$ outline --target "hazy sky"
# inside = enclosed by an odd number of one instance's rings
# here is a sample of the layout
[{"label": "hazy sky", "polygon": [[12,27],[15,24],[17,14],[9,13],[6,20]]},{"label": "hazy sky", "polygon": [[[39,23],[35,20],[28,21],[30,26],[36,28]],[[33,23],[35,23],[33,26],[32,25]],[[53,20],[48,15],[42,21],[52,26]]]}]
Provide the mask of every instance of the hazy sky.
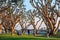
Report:
[{"label": "hazy sky", "polygon": [[[30,0],[24,0],[24,4],[26,5],[26,10],[31,10],[29,9],[33,10],[34,9],[30,3]],[[52,7],[54,4],[55,0],[52,1]],[[57,7],[56,6],[56,8],[57,8]]]},{"label": "hazy sky", "polygon": [[26,9],[29,10],[31,9],[32,11],[33,8],[29,2],[29,0],[23,0],[25,1],[24,4],[26,5]]},{"label": "hazy sky", "polygon": [[[31,5],[29,1],[31,0],[24,0],[24,4],[26,5],[25,9],[26,7],[26,10],[33,10],[34,9]],[[19,24],[15,25],[20,27],[17,27],[18,30],[22,28],[21,27]],[[32,24],[28,29],[33,29],[33,28]],[[46,27],[43,21],[43,24],[40,26],[43,27],[45,26]],[[52,6],[53,6],[55,1],[53,0]],[[37,19],[37,17],[35,21],[39,20]],[[59,8],[57,7],[56,7],[57,9]],[[60,18],[57,19],[60,20]],[[37,25],[38,26],[40,23]],[[57,23],[58,23],[58,22],[57,21]],[[56,25],[57,25],[57,24],[56,23]]]}]

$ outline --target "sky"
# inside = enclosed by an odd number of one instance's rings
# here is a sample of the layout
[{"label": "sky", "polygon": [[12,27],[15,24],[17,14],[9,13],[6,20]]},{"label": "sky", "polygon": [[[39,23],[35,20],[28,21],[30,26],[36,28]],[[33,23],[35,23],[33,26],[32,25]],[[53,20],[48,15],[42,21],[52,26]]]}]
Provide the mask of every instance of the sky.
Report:
[{"label": "sky", "polygon": [[[34,9],[30,3],[29,4],[29,0],[24,0],[24,5],[27,5],[25,6],[26,10],[33,10]],[[15,29],[18,29],[19,31],[19,27],[21,30],[21,26],[19,24],[19,23],[15,26],[19,26]],[[46,26],[45,27],[47,26],[44,24],[44,21],[41,26],[42,27]],[[28,29],[33,29],[33,28],[32,24]],[[56,25],[57,27],[58,22],[60,19],[59,17]],[[52,6],[55,4],[53,4],[55,1],[54,0],[53,1]],[[39,20],[37,19],[37,17],[35,21]],[[37,25],[38,26],[40,23]],[[56,8],[57,8],[57,7],[56,6]]]},{"label": "sky", "polygon": [[[24,5],[27,5],[25,6],[26,10],[33,10],[34,9],[30,3],[29,1],[31,0],[24,0]],[[18,22],[16,26],[17,28],[16,29],[20,30],[21,28],[21,27]],[[41,26],[42,27],[46,27],[46,24],[45,26],[44,21]],[[28,29],[33,29],[33,26],[31,24]],[[39,18],[35,18],[35,21],[39,20],[37,19]],[[38,26],[39,25],[41,21],[38,23],[37,28]],[[59,17],[57,23],[59,23],[58,22],[60,19]],[[53,2],[52,5],[53,7]],[[54,0],[53,1],[54,3]],[[56,8],[57,8],[57,7],[56,6]],[[56,24],[56,25],[57,25],[57,24]]]},{"label": "sky", "polygon": [[[30,3],[30,0],[24,0],[24,4],[26,5],[26,10],[31,10],[29,9],[33,10],[34,9]],[[56,0],[51,1],[54,2],[52,3],[52,7],[54,4],[53,4],[55,1]]]},{"label": "sky", "polygon": [[[38,24],[36,25],[36,29],[38,29],[38,27],[39,27],[39,29],[43,28],[44,29],[45,28],[46,29],[46,26],[44,22],[41,24],[42,19],[38,22]],[[19,23],[16,24],[15,28],[16,30],[21,30],[22,29]],[[57,27],[58,26],[58,23],[60,21],[60,17],[57,18],[57,21],[55,26]],[[27,29],[34,29],[33,26],[31,25]],[[39,18],[35,17],[35,22],[37,22],[39,20]],[[41,24],[41,27],[40,24]],[[59,29],[60,29],[60,26]],[[27,23],[26,23],[27,24]],[[24,26],[24,25],[23,25]],[[40,26],[40,27],[39,26]]]},{"label": "sky", "polygon": [[33,10],[34,9],[30,3],[29,4],[29,0],[24,0],[24,4],[26,5],[26,10],[31,10],[32,9]]}]

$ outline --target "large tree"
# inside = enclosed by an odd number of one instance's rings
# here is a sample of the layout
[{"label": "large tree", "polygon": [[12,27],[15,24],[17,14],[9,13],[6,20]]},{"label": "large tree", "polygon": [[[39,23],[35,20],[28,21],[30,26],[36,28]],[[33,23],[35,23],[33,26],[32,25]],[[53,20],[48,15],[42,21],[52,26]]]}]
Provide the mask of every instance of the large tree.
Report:
[{"label": "large tree", "polygon": [[[29,24],[25,27],[28,28],[31,24],[33,26],[34,30],[33,34],[34,34],[35,37],[38,29],[37,30],[37,26],[38,24],[41,19],[42,18],[38,15],[41,15],[36,12],[38,11],[34,9],[33,11],[31,10],[28,11],[27,20]],[[38,22],[37,20],[36,22],[35,17],[39,18]],[[37,13],[37,14],[36,15],[36,13]],[[39,24],[39,26],[40,26],[40,25]]]},{"label": "large tree", "polygon": [[46,25],[47,30],[48,34],[47,32],[48,38],[50,35],[54,35],[58,32],[59,24],[60,22],[59,22],[57,27],[55,26],[57,21],[57,19],[60,15],[58,10],[56,8],[56,4],[57,6],[56,0],[53,6],[50,4],[54,2],[51,2],[54,0],[30,0],[31,5],[37,10],[43,20]]},{"label": "large tree", "polygon": [[[5,29],[6,34],[8,31],[8,29],[11,30],[11,34],[13,35],[15,30],[16,29],[14,29],[16,24],[17,24],[21,17],[23,13],[19,10],[18,11],[17,7],[21,9],[22,10],[21,8],[23,7],[23,0],[18,1],[20,0],[15,1],[17,0],[9,0],[11,1],[8,0],[8,2],[5,1],[7,0],[3,1],[2,2],[2,3],[0,7],[0,14],[1,12],[0,16],[1,14],[0,18],[2,21],[2,23],[1,23]],[[19,2],[20,2],[20,3],[19,4]],[[14,3],[14,4],[13,5],[13,3]],[[2,7],[2,5],[3,5],[3,6]],[[19,11],[21,12],[18,12]]]}]

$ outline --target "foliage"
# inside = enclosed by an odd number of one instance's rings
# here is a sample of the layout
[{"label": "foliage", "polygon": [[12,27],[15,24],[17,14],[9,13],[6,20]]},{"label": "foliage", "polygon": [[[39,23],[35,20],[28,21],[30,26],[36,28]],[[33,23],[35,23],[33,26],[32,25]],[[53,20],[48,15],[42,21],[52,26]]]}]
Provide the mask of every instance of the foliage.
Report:
[{"label": "foliage", "polygon": [[[52,35],[56,35],[57,34],[60,22],[59,20],[57,28],[56,25],[55,27],[57,20],[57,18],[60,17],[60,16],[59,12],[60,13],[56,8],[56,4],[57,6],[56,0],[55,1],[53,6],[50,6],[53,4],[51,4],[53,0],[30,0],[31,5],[38,11],[38,15],[39,13],[44,22],[46,26],[47,30],[47,34],[48,36]],[[44,1],[44,2],[43,3],[43,1]],[[57,11],[56,12],[56,10],[57,10]]]}]

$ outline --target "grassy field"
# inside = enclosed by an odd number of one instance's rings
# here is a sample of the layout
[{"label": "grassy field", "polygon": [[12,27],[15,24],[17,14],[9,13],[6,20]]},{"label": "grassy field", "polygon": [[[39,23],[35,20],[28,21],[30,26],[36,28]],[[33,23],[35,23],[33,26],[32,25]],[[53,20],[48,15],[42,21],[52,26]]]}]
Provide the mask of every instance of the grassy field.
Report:
[{"label": "grassy field", "polygon": [[56,38],[50,37],[52,38],[42,37],[36,37],[32,35],[19,35],[19,36],[15,34],[16,35],[12,36],[9,34],[2,34],[4,35],[0,35],[0,40],[60,40],[60,38]]}]

